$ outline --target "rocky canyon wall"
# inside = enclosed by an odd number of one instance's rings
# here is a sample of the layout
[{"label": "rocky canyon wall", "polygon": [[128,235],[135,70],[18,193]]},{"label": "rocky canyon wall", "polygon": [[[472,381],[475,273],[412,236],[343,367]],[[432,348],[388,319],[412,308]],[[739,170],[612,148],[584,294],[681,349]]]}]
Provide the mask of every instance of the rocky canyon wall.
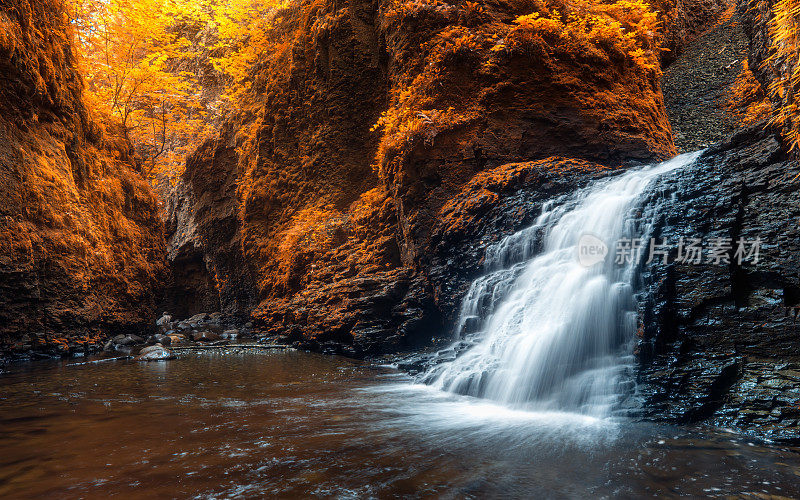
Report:
[{"label": "rocky canyon wall", "polygon": [[[192,281],[208,284],[204,296],[230,314],[251,315],[262,331],[320,348],[340,349],[357,354],[398,350],[447,332],[454,307],[481,258],[481,243],[457,251],[472,260],[454,281],[447,272],[447,241],[465,236],[465,220],[484,225],[483,213],[502,200],[507,183],[538,187],[553,182],[581,184],[590,172],[631,161],[668,157],[675,152],[659,86],[659,69],[638,63],[615,48],[574,50],[571,39],[558,40],[527,31],[519,18],[542,7],[524,0],[482,3],[305,0],[281,12],[270,48],[254,72],[251,92],[217,137],[207,141],[191,158],[172,204],[170,250],[176,290],[189,288]],[[525,221],[521,219],[486,237],[496,239]],[[457,202],[471,190],[478,190],[482,201]],[[191,272],[184,262],[203,263]]]},{"label": "rocky canyon wall", "polygon": [[82,100],[83,87],[69,33],[69,21],[62,4],[55,0],[1,0],[0,5],[0,199],[0,335],[0,353],[38,351],[53,353],[77,352],[98,347],[108,333],[147,329],[154,319],[155,301],[165,270],[163,235],[154,195],[137,170],[130,145],[112,123],[93,117]]},{"label": "rocky canyon wall", "polygon": [[[712,262],[657,264],[643,268],[643,299],[640,303],[641,330],[639,384],[645,417],[682,423],[704,421],[750,433],[758,437],[800,443],[800,349],[797,313],[800,302],[800,272],[798,268],[800,204],[796,184],[800,166],[790,153],[785,128],[759,123],[708,149],[693,168],[663,181],[661,189],[669,200],[659,221],[656,236],[674,242],[698,238],[710,244],[715,238],[730,240],[732,248],[721,265]],[[775,46],[768,28],[774,2],[742,2],[738,10],[750,42],[749,65],[764,88],[791,71],[791,61],[770,58]],[[735,253],[738,239],[761,242],[758,258],[740,262]],[[771,93],[775,110],[784,106],[793,97]]]},{"label": "rocky canyon wall", "polygon": [[[707,150],[694,167],[662,181],[660,194],[667,200],[657,223],[656,236],[677,246],[679,240],[701,239],[704,243],[702,262],[675,262],[676,249],[667,265],[657,262],[643,269],[643,291],[640,303],[641,333],[639,387],[647,416],[682,423],[709,420],[722,427],[753,431],[768,439],[800,440],[800,393],[797,388],[800,377],[797,308],[800,298],[798,260],[798,220],[800,216],[800,198],[792,181],[800,172],[800,167],[790,159],[777,131],[764,130],[762,125],[742,131],[722,143]],[[730,242],[730,249],[719,263],[708,258],[711,246],[717,237]],[[760,241],[758,258],[737,257],[738,241],[743,240],[748,253],[756,240]]]},{"label": "rocky canyon wall", "polygon": [[795,151],[800,143],[800,116],[797,99],[800,94],[800,62],[797,57],[800,53],[800,4],[795,0],[739,0],[739,11],[743,21],[743,27],[750,41],[749,65],[764,91],[772,103],[772,122]]}]

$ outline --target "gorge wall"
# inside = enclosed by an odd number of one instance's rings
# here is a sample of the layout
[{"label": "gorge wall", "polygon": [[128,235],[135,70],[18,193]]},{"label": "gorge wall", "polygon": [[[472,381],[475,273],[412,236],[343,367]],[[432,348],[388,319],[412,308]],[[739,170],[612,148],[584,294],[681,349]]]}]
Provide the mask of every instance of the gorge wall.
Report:
[{"label": "gorge wall", "polygon": [[[252,93],[215,138],[208,140],[192,157],[171,201],[170,256],[178,297],[190,297],[194,283],[202,283],[202,298],[189,302],[253,320],[262,333],[324,351],[360,355],[397,351],[449,334],[454,327],[460,301],[471,281],[483,272],[482,261],[488,245],[531,224],[547,200],[571,192],[632,163],[671,156],[674,149],[655,68],[647,70],[609,53],[566,54],[544,40],[514,41],[515,18],[536,8],[524,2],[486,4],[478,11],[471,4],[355,2],[344,3],[302,2],[287,11],[276,34],[281,49],[257,68]],[[644,417],[681,423],[706,421],[780,440],[800,440],[800,395],[795,387],[800,378],[796,312],[800,296],[796,261],[798,201],[792,180],[798,171],[780,131],[763,124],[741,131],[709,149],[694,168],[665,181],[661,191],[675,194],[656,229],[657,238],[760,238],[764,243],[760,263],[698,266],[656,265],[642,269],[638,379]],[[750,44],[749,62],[764,87],[781,71],[763,63],[769,55],[768,6],[759,11],[742,4],[732,20],[728,2],[664,5],[665,11],[697,13],[662,35],[674,52],[663,61],[671,64],[689,43],[724,14],[725,30],[741,19]]]},{"label": "gorge wall", "polygon": [[[639,384],[645,417],[682,423],[702,421],[751,433],[763,438],[800,443],[800,349],[797,314],[800,297],[800,270],[798,266],[800,205],[796,186],[800,165],[791,154],[784,127],[758,123],[707,149],[695,167],[662,182],[661,190],[669,200],[658,223],[657,236],[676,243],[680,238],[699,238],[707,242],[717,238],[730,238],[733,243],[728,264],[657,264],[643,270],[643,299],[640,303],[641,331]],[[749,39],[749,64],[765,89],[786,72],[786,61],[769,59],[773,44],[768,27],[772,6],[771,2],[741,2],[738,12]],[[759,260],[740,263],[734,254],[738,238],[761,241]],[[785,105],[786,96],[773,95],[775,109]]]},{"label": "gorge wall", "polygon": [[[63,7],[56,1],[0,0],[0,307],[0,353],[36,351],[60,354],[95,349],[109,333],[142,332],[152,327],[157,305],[181,318],[212,310],[254,325],[259,333],[314,349],[360,356],[408,349],[450,334],[468,284],[483,272],[483,258],[489,245],[531,224],[545,202],[634,164],[668,157],[676,152],[660,86],[660,60],[667,64],[729,7],[725,2],[664,3],[662,18],[688,11],[684,22],[667,26],[660,40],[644,38],[642,54],[533,28],[527,15],[545,12],[543,3],[524,0],[473,2],[362,0],[303,0],[281,11],[268,35],[269,48],[250,74],[249,86],[215,136],[206,140],[188,159],[185,172],[172,191],[166,210],[166,243],[154,195],[141,176],[124,132],[86,107]],[[662,192],[675,194],[657,226],[657,238],[762,238],[762,259],[751,265],[656,265],[642,269],[638,376],[645,417],[684,423],[706,420],[728,427],[760,430],[777,439],[800,440],[800,356],[796,319],[799,302],[797,164],[789,155],[785,128],[760,125],[737,133],[706,151],[695,168],[664,181]],[[748,37],[750,66],[765,88],[792,68],[793,61],[771,58],[769,20],[773,2],[740,4],[739,14]],[[773,104],[785,108],[795,94],[783,93]],[[673,51],[661,57],[654,47],[664,41]]]},{"label": "gorge wall", "polygon": [[153,321],[156,299],[165,271],[164,242],[154,194],[138,172],[129,144],[111,122],[105,124],[91,115],[82,98],[83,83],[78,70],[63,4],[54,0],[1,0],[0,5],[0,197],[4,201],[0,207],[0,353],[35,351],[61,354],[96,349],[110,332],[146,330]]},{"label": "gorge wall", "polygon": [[[282,12],[273,35],[276,50],[255,69],[251,92],[215,138],[206,142],[191,158],[171,203],[169,244],[177,302],[190,295],[191,283],[203,283],[203,300],[229,314],[252,317],[263,332],[318,348],[342,349],[351,354],[385,352],[411,346],[447,331],[466,282],[454,280],[447,268],[468,279],[475,277],[486,241],[467,243],[469,220],[476,223],[517,184],[547,191],[549,183],[580,185],[591,172],[627,162],[669,157],[675,151],[663,105],[657,65],[642,64],[610,44],[605,50],[573,50],[580,40],[557,39],[532,31],[517,19],[542,7],[527,1],[473,3],[357,1],[300,1]],[[508,214],[497,224],[509,232],[526,222]],[[460,240],[458,250],[448,247],[451,240]]]},{"label": "gorge wall", "polygon": [[[668,264],[657,262],[642,269],[643,290],[640,302],[641,329],[639,386],[646,416],[683,424],[709,419],[721,427],[754,430],[763,438],[800,440],[800,388],[800,348],[796,308],[800,300],[800,273],[798,268],[800,201],[793,179],[800,173],[800,166],[789,157],[779,135],[760,124],[708,149],[693,167],[661,181],[658,194],[665,199],[654,235],[660,242],[663,237],[675,247]],[[715,238],[730,238],[731,248],[725,261],[675,262],[679,238],[703,240],[706,254]],[[738,259],[735,254],[739,238],[747,242],[760,241],[759,259]]]}]

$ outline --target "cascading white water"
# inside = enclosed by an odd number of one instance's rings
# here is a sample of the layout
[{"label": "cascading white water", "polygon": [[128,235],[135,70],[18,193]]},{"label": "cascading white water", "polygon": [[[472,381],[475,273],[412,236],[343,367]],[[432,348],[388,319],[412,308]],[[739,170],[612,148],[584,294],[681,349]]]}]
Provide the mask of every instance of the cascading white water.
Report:
[{"label": "cascading white water", "polygon": [[[534,225],[504,239],[486,251],[486,275],[473,282],[462,303],[457,335],[473,345],[452,360],[435,366],[423,376],[423,381],[446,391],[490,399],[514,406],[534,409],[571,411],[598,417],[608,416],[618,403],[625,388],[633,385],[630,374],[633,361],[631,345],[637,326],[632,283],[638,262],[635,258],[621,265],[616,263],[615,244],[625,238],[649,237],[647,217],[632,217],[654,180],[665,173],[692,163],[700,153],[679,156],[663,163],[619,175],[592,185],[568,199],[546,204]],[[609,248],[604,261],[591,266],[583,266],[578,260],[578,240],[587,235],[598,238]]]}]

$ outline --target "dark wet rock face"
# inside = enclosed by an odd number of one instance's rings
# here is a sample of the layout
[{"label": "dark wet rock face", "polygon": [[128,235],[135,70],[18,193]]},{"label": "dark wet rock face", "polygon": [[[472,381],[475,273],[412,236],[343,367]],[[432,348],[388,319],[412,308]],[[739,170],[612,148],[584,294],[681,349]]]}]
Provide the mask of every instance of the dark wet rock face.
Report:
[{"label": "dark wet rock face", "polygon": [[724,405],[715,414],[712,421],[721,426],[748,430],[752,433],[769,439],[790,440],[796,442],[800,441],[800,367],[800,363],[786,363],[770,361],[749,361],[744,366],[737,381],[731,386]]},{"label": "dark wet rock face", "polygon": [[430,254],[424,261],[429,268],[428,274],[434,295],[448,325],[447,334],[455,326],[460,304],[472,281],[485,273],[483,262],[487,249],[509,235],[530,226],[541,213],[544,203],[569,194],[604,176],[622,171],[591,162],[557,157],[543,160],[508,164],[478,174],[469,182],[442,208],[432,232]]},{"label": "dark wet rock face", "polygon": [[310,349],[331,353],[359,356],[403,350],[420,346],[440,331],[439,313],[432,299],[429,286],[424,279],[409,269],[402,269],[365,273],[347,280],[327,282],[313,282],[313,295],[274,301],[261,307],[261,319],[257,323],[262,332],[282,342],[291,342]]},{"label": "dark wet rock face", "polygon": [[203,244],[196,232],[198,225],[194,208],[195,199],[191,187],[180,178],[176,185],[172,187],[165,212],[167,241],[167,258],[169,265],[169,275],[164,299],[160,305],[162,309],[170,310],[182,317],[188,317],[200,311],[219,309],[220,303],[215,281],[209,272]]},{"label": "dark wet rock face", "polygon": [[[684,423],[708,419],[710,423],[747,430],[766,438],[800,440],[797,409],[800,404],[800,389],[793,370],[800,358],[800,325],[795,317],[800,298],[800,226],[800,195],[793,180],[800,172],[800,167],[788,160],[777,136],[758,127],[735,134],[730,140],[709,149],[694,166],[662,181],[663,194],[667,199],[655,235],[676,245],[680,238],[702,238],[705,243],[702,264],[680,263],[657,264],[643,270],[643,299],[640,303],[642,330],[639,379],[644,411],[648,417]],[[733,247],[729,252],[730,264],[706,262],[713,238],[729,238]],[[752,243],[757,237],[761,240],[758,263],[750,259],[739,263],[735,255],[739,238]]]},{"label": "dark wet rock face", "polygon": [[178,317],[188,317],[201,311],[216,310],[231,316],[245,316],[255,304],[255,286],[250,265],[241,254],[241,224],[238,216],[240,208],[236,192],[239,177],[238,158],[235,152],[236,143],[235,124],[228,122],[218,138],[206,140],[187,160],[186,171],[171,191],[166,211],[167,255],[170,271],[170,276],[162,308],[175,312]]}]

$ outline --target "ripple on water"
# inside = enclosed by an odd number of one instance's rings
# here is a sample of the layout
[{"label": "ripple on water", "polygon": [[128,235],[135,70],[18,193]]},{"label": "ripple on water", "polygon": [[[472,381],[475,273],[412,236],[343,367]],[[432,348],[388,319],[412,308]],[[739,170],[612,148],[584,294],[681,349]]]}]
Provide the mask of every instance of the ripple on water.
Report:
[{"label": "ripple on water", "polygon": [[61,364],[40,365],[36,370],[24,368],[0,375],[0,497],[60,496],[233,497],[291,496],[352,497],[384,496],[503,497],[558,496],[739,495],[748,493],[800,496],[798,454],[780,447],[762,445],[726,432],[658,426],[567,413],[525,411],[413,384],[405,375],[346,359],[295,352],[227,356],[190,354],[164,364],[161,372],[145,369],[131,361],[67,367]]}]

